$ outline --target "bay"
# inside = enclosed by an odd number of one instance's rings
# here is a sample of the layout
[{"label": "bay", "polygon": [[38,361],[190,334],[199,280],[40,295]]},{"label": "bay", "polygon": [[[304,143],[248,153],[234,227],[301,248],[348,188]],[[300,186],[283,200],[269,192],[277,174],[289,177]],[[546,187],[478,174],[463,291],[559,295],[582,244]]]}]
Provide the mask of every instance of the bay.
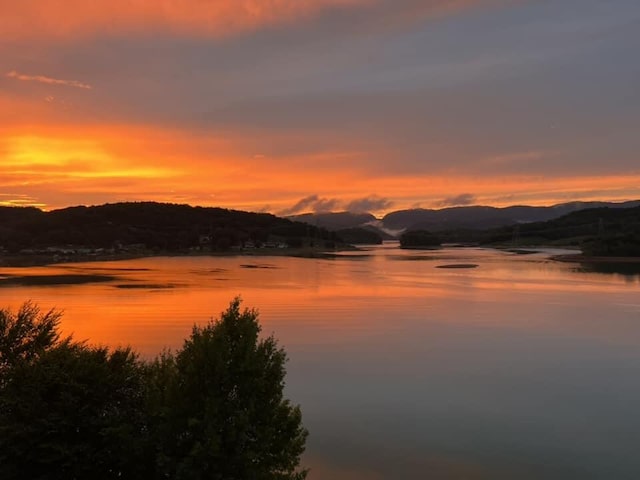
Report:
[{"label": "bay", "polygon": [[310,480],[445,479],[559,479],[640,478],[640,462],[634,450],[640,439],[640,271],[594,268],[550,261],[551,249],[525,255],[489,249],[402,250],[392,243],[317,259],[250,256],[210,257],[157,257],[115,262],[74,263],[39,267],[0,269],[0,306],[16,308],[28,299],[45,308],[63,309],[63,330],[78,339],[108,345],[130,345],[148,358],[167,348],[178,348],[195,323],[203,323],[222,312],[234,296],[241,295],[246,306],[259,308],[264,334],[274,334],[288,353],[287,395],[302,407],[304,421],[310,433],[304,464],[311,467]]}]

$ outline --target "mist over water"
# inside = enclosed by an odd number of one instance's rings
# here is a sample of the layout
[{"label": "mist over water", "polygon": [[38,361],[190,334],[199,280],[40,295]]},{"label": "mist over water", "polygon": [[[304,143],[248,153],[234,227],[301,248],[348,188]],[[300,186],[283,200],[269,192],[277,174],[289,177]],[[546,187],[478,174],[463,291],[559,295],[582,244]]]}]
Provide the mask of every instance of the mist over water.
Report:
[{"label": "mist over water", "polygon": [[[640,460],[634,452],[640,441],[640,299],[640,272],[631,269],[595,268],[549,261],[548,252],[523,255],[484,249],[446,249],[434,251],[402,251],[394,243],[319,259],[279,257],[171,257],[26,268],[0,269],[0,305],[16,307],[29,298],[44,308],[64,309],[63,330],[79,339],[109,345],[130,345],[149,358],[167,347],[178,348],[193,326],[218,315],[235,295],[241,294],[246,306],[259,308],[264,334],[274,334],[289,353],[287,395],[302,406],[304,422],[310,432],[305,464],[311,467],[310,480],[445,479],[640,479]],[[477,268],[437,268],[462,264]]]}]

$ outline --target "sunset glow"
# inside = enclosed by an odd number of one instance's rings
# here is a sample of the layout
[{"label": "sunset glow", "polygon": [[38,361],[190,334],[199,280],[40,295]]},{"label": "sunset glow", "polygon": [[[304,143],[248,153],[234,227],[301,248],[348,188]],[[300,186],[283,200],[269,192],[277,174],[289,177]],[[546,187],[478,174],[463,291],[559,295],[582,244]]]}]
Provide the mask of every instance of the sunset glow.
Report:
[{"label": "sunset glow", "polygon": [[555,7],[524,1],[435,1],[346,0],[182,2],[169,1],[85,2],[67,0],[0,2],[0,205],[32,205],[49,210],[71,205],[143,200],[174,202],[285,214],[358,208],[380,215],[393,210],[416,207],[435,208],[466,204],[505,206],[515,204],[545,205],[578,200],[627,200],[640,198],[637,126],[640,116],[637,98],[638,62],[635,52],[639,40],[628,19],[640,17],[640,10],[634,2],[620,1],[619,9],[605,9],[596,1],[586,1],[577,13],[571,0]]}]

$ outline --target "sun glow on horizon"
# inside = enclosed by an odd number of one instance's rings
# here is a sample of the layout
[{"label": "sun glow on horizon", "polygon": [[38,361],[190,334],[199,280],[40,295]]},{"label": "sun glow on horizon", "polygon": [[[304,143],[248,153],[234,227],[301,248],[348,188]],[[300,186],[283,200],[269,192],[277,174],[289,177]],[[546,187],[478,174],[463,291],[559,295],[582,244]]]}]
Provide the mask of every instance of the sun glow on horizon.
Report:
[{"label": "sun glow on horizon", "polygon": [[[515,175],[494,178],[469,175],[378,175],[354,164],[343,169],[327,168],[330,162],[359,157],[360,153],[326,152],[318,156],[302,156],[285,160],[289,166],[286,170],[269,168],[269,162],[283,160],[246,155],[237,139],[215,139],[183,132],[121,126],[107,128],[70,127],[66,129],[15,132],[0,139],[3,161],[0,165],[0,206],[34,206],[47,210],[82,204],[98,204],[122,201],[154,201],[267,212],[281,215],[298,213],[347,210],[351,204],[365,205],[364,209],[380,217],[391,211],[410,208],[444,208],[449,206],[484,205],[503,207],[516,204],[538,206],[555,204],[578,200],[599,200],[620,201],[636,199],[640,184],[640,176],[623,175],[544,178],[537,176]],[[453,192],[467,201],[462,204],[442,203]],[[384,198],[375,192],[385,192]]]}]

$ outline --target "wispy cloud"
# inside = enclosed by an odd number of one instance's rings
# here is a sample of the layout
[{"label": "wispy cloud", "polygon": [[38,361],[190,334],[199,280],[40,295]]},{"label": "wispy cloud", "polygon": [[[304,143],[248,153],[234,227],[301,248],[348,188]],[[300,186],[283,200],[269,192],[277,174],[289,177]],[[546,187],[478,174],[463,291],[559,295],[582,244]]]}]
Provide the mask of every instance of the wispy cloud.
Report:
[{"label": "wispy cloud", "polygon": [[30,81],[53,85],[59,85],[85,89],[92,89],[92,86],[83,82],[75,80],[70,80],[58,79],[42,75],[25,75],[14,70],[6,73],[5,77],[11,78],[22,81]]},{"label": "wispy cloud", "polygon": [[472,204],[476,202],[476,196],[470,193],[465,193],[454,196],[448,197],[443,200],[438,205],[444,207],[455,206],[467,206]]},{"label": "wispy cloud", "polygon": [[346,210],[351,212],[364,213],[375,211],[385,210],[393,206],[393,202],[386,198],[373,195],[368,197],[357,199],[350,202],[346,205]]},{"label": "wispy cloud", "polygon": [[356,213],[374,212],[390,208],[394,203],[387,198],[372,195],[348,201],[342,201],[336,198],[327,198],[314,194],[301,199],[292,206],[278,212],[279,215],[284,216],[306,213],[326,213],[340,210],[344,210]]},{"label": "wispy cloud", "polygon": [[0,207],[37,207],[41,208],[46,207],[46,204],[39,201],[36,198],[29,195],[12,193],[0,193]]},{"label": "wispy cloud", "polygon": [[279,212],[279,215],[286,216],[301,213],[313,212],[314,213],[320,213],[329,212],[339,207],[340,203],[338,199],[332,198],[324,198],[320,197],[316,194],[301,199],[292,206]]}]

